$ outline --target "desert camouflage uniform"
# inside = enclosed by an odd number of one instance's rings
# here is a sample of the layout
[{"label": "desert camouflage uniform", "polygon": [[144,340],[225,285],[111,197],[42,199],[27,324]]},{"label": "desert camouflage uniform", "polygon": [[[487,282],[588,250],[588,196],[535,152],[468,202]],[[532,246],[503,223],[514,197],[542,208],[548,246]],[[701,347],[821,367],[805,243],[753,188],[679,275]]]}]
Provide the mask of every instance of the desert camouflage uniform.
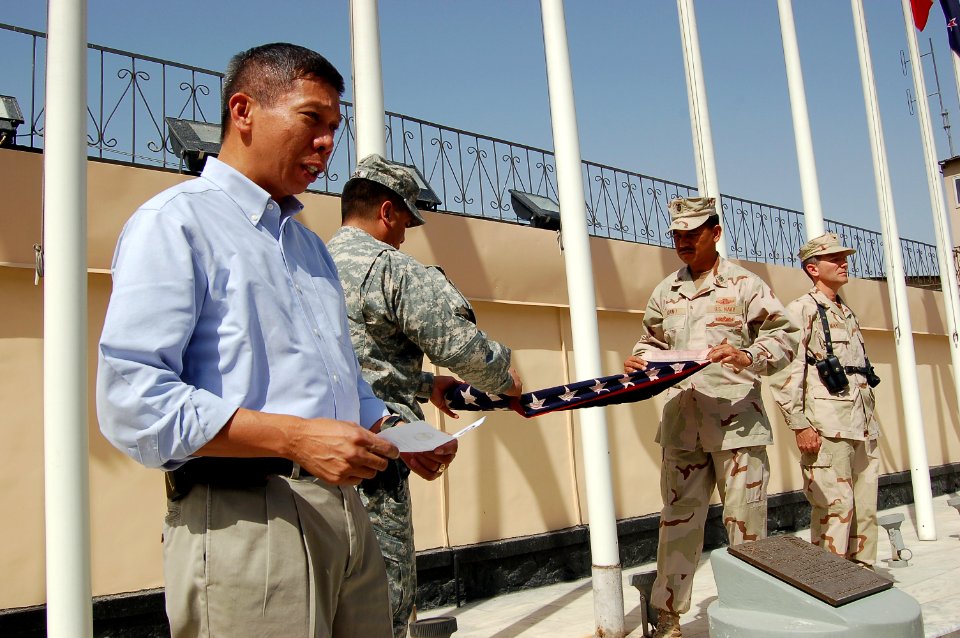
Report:
[{"label": "desert camouflage uniform", "polygon": [[863,338],[857,319],[839,296],[835,304],[815,287],[789,304],[786,312],[801,329],[800,351],[791,365],[776,375],[771,384],[773,394],[791,430],[798,431],[813,426],[823,438],[819,454],[801,454],[801,468],[804,480],[804,492],[811,505],[811,542],[848,559],[872,565],[876,557],[877,528],[876,517],[879,458],[877,444],[879,429],[874,414],[875,401],[873,391],[863,374],[848,374],[849,386],[839,393],[831,394],[824,385],[814,365],[807,362],[808,356],[817,361],[827,356],[823,327],[817,309],[818,303],[826,308],[833,350],[843,366],[864,368],[866,357]]},{"label": "desert camouflage uniform", "polygon": [[[429,400],[434,375],[422,371],[424,353],[433,363],[447,368],[481,390],[494,393],[508,390],[513,383],[509,373],[511,350],[488,337],[476,326],[472,307],[438,267],[428,267],[357,228],[346,226],[338,230],[327,246],[336,263],[345,293],[351,338],[362,369],[362,376],[393,413],[408,421],[422,420],[424,416],[418,402]],[[406,466],[397,461],[384,473],[388,483],[390,471],[401,475],[388,490],[361,483],[360,494],[370,514],[387,567],[396,636],[406,636],[407,623],[415,602],[416,576],[411,506]]]},{"label": "desert camouflage uniform", "polygon": [[713,365],[668,390],[656,441],[664,448],[661,470],[661,491],[664,505],[661,513],[658,552],[658,575],[653,588],[651,604],[660,609],[678,613],[689,611],[693,576],[702,550],[705,518],[715,484],[724,503],[723,518],[731,546],[766,536],[766,494],[769,472],[765,446],[772,443],[772,431],[762,406],[759,374],[781,368],[795,357],[798,330],[787,318],[782,305],[762,279],[721,257],[713,272],[707,276],[698,291],[687,266],[661,282],[654,291],[644,314],[643,335],[632,352],[641,357],[650,349],[703,349],[726,342],[753,355],[753,364],[739,373],[719,365]]}]

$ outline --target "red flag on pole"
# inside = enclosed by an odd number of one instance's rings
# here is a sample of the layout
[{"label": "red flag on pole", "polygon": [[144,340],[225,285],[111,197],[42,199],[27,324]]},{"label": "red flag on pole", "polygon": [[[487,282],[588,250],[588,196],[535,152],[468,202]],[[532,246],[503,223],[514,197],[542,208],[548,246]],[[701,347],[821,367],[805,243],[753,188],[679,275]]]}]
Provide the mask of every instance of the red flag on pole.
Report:
[{"label": "red flag on pole", "polygon": [[933,0],[910,0],[913,17],[916,26],[918,30],[923,31],[926,25],[933,2]]}]

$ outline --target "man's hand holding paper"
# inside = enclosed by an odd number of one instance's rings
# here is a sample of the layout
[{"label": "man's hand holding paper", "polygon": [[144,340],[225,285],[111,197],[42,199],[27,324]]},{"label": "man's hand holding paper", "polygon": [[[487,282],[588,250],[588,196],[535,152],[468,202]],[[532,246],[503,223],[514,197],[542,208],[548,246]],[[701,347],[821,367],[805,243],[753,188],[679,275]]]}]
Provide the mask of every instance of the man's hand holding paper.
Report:
[{"label": "man's hand holding paper", "polygon": [[434,480],[440,476],[454,459],[458,448],[457,438],[462,434],[480,425],[484,419],[480,419],[452,436],[436,429],[424,421],[417,421],[400,425],[381,432],[378,436],[386,439],[398,447],[401,453],[401,457],[412,471],[426,480]]}]

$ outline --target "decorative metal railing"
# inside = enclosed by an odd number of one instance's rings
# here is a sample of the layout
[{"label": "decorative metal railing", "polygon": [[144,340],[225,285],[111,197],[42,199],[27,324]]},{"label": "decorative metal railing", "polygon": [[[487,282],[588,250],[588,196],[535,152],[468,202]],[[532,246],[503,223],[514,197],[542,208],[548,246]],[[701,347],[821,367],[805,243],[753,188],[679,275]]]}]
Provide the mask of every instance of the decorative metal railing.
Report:
[{"label": "decorative metal railing", "polygon": [[[164,117],[219,122],[222,73],[90,44],[88,48],[89,87],[87,136],[90,156],[140,165],[177,169],[181,165],[172,147]],[[386,123],[387,154],[391,159],[418,167],[442,200],[442,211],[520,224],[510,202],[509,188],[557,198],[555,160],[552,152],[389,112]],[[582,167],[588,227],[594,236],[669,247],[667,202],[674,197],[695,195],[697,188],[584,160]],[[785,265],[797,265],[796,253],[805,238],[803,215],[797,211],[726,195],[721,199],[728,254],[734,258]],[[18,145],[43,148],[44,126],[43,107],[46,36],[41,32],[0,24],[0,48],[11,53],[9,59],[31,59],[30,74],[11,64],[0,86],[0,93],[17,96],[27,121],[15,137]],[[825,226],[859,251],[850,262],[850,275],[863,278],[883,278],[885,273],[881,234],[827,219]],[[326,174],[313,185],[318,192],[339,193],[356,160],[353,106],[342,102],[343,121]],[[934,245],[902,239],[901,246],[908,284],[939,287],[939,269]]]}]

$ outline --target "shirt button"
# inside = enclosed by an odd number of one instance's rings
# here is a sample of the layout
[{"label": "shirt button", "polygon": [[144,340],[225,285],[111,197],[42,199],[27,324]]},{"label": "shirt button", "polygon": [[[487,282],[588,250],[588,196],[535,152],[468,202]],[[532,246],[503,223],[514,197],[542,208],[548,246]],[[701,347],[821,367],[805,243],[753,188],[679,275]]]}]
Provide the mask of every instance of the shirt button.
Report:
[{"label": "shirt button", "polygon": [[295,289],[298,293],[303,291],[302,290],[301,287],[297,284],[295,284]]},{"label": "shirt button", "polygon": [[339,381],[339,377],[337,374],[333,374],[331,378],[334,383],[340,382]]},{"label": "shirt button", "polygon": [[274,205],[271,203],[270,202],[267,206],[267,209],[272,211],[274,209]]},{"label": "shirt button", "polygon": [[318,329],[314,329],[313,332],[317,337],[318,335],[319,337],[320,333]]}]

